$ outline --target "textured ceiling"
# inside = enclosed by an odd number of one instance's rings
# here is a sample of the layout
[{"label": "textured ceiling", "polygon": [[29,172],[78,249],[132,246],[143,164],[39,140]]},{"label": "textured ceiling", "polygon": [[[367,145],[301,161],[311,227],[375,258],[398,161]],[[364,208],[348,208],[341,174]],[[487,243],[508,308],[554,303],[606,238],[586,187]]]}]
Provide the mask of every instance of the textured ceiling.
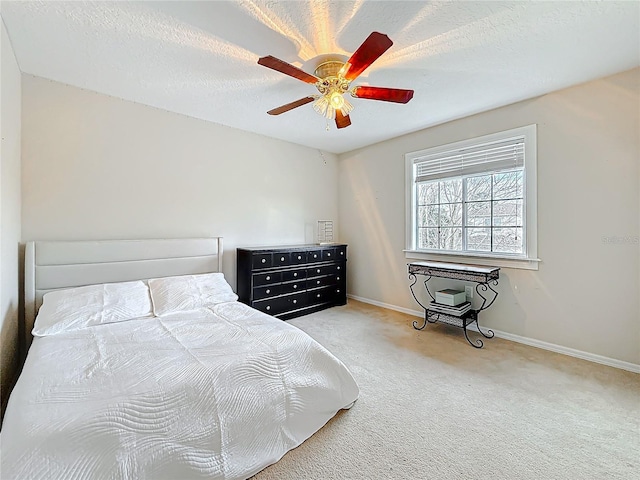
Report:
[{"label": "textured ceiling", "polygon": [[[344,152],[413,131],[639,66],[640,62],[640,2],[513,2],[279,1],[255,1],[201,2],[2,2],[0,9],[22,71],[98,92],[335,153]],[[312,73],[320,56],[331,53],[349,56],[373,30],[387,34],[395,44],[352,84],[415,89],[414,99],[405,105],[353,98],[352,126],[339,130],[314,111],[310,104],[278,116],[268,116],[265,111],[317,92],[313,86],[258,65],[259,56],[273,55]]]}]

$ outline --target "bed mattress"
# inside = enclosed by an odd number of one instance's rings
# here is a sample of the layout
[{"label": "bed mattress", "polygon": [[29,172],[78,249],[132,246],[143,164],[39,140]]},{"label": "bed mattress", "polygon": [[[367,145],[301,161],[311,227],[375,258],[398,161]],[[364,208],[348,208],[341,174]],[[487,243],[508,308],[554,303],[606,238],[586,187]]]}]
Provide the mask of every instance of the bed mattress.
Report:
[{"label": "bed mattress", "polygon": [[358,387],[346,367],[328,351],[297,328],[236,302],[227,302],[213,308],[97,326],[53,336],[35,338],[21,376],[12,392],[0,437],[2,444],[2,479],[186,479],[191,478],[236,479],[247,478],[276,461],[323,426],[338,410],[350,407],[358,396]]}]

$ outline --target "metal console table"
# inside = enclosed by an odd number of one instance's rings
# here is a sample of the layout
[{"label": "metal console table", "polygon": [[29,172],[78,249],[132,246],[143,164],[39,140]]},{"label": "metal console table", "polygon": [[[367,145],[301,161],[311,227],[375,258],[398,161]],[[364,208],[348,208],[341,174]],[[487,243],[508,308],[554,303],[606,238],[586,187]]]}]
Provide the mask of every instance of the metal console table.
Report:
[{"label": "metal console table", "polygon": [[[483,348],[483,343],[481,339],[476,339],[474,343],[468,338],[467,327],[474,322],[479,332],[486,338],[492,338],[495,334],[489,328],[486,333],[481,330],[478,323],[478,317],[480,312],[490,307],[498,296],[498,292],[493,287],[498,286],[499,272],[500,268],[440,262],[414,262],[408,264],[409,279],[414,281],[409,288],[415,300],[425,311],[425,317],[423,325],[418,327],[418,322],[413,321],[413,327],[418,330],[424,329],[428,323],[440,322],[463,328],[465,337],[470,345],[476,348]],[[420,302],[416,296],[413,288],[418,280],[418,275],[426,276],[424,283],[425,289],[435,303],[435,298],[429,289],[427,282],[434,277],[476,282],[475,291],[483,301],[479,309],[472,309],[460,316],[448,314],[431,310]]]}]

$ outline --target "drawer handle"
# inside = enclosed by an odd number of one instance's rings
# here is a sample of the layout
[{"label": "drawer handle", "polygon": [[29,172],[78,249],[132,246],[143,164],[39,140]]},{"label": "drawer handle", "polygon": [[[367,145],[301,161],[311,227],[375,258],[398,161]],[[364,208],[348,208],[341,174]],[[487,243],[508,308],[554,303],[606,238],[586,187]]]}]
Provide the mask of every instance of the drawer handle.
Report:
[{"label": "drawer handle", "polygon": [[267,307],[266,305],[266,310],[270,310],[271,308],[272,307],[268,305]]},{"label": "drawer handle", "polygon": [[297,289],[298,287],[297,283],[296,285],[295,283],[293,286],[293,289]]},{"label": "drawer handle", "polygon": [[272,277],[268,276],[267,275],[266,280],[270,280],[271,278]]},{"label": "drawer handle", "polygon": [[299,255],[297,258],[299,260],[303,258]]},{"label": "drawer handle", "polygon": [[267,289],[266,292],[268,294],[271,292],[270,289]]},{"label": "drawer handle", "polygon": [[298,301],[294,299],[293,302],[293,304],[296,304],[297,302]]},{"label": "drawer handle", "polygon": [[262,263],[266,263],[266,259],[264,257],[261,261]]},{"label": "drawer handle", "polygon": [[331,253],[327,253],[327,256],[330,257],[331,255]]},{"label": "drawer handle", "polygon": [[340,277],[337,277],[337,280],[340,280]]},{"label": "drawer handle", "polygon": [[344,252],[340,252],[341,255],[344,255]]},{"label": "drawer handle", "polygon": [[340,270],[342,268],[339,266],[338,265],[337,270]]},{"label": "drawer handle", "polygon": [[298,275],[297,271],[296,273],[293,274],[294,277],[297,277]]},{"label": "drawer handle", "polygon": [[321,294],[318,293],[317,296],[317,298],[320,298]]},{"label": "drawer handle", "polygon": [[340,289],[339,290],[338,288],[337,293],[340,293]]},{"label": "drawer handle", "polygon": [[321,282],[320,280],[317,280],[317,281],[318,286]]},{"label": "drawer handle", "polygon": [[315,254],[314,253],[313,258],[317,258],[317,254]]},{"label": "drawer handle", "polygon": [[285,259],[285,257],[281,257],[281,261],[284,261]]},{"label": "drawer handle", "polygon": [[317,273],[320,273],[322,271],[319,269],[317,269]]}]

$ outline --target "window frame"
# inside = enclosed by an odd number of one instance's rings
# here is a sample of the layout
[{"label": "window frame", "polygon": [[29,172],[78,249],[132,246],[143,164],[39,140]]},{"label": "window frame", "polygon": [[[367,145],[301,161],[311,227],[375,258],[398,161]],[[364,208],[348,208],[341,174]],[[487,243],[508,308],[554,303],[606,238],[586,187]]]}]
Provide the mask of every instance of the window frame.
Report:
[{"label": "window frame", "polygon": [[[438,146],[405,154],[405,228],[405,257],[409,259],[429,260],[470,263],[503,267],[537,270],[540,261],[537,257],[537,126],[534,124],[526,126]],[[426,156],[448,152],[454,150],[473,147],[484,144],[520,138],[524,139],[524,187],[523,203],[524,235],[524,254],[510,254],[487,252],[417,249],[417,185],[415,181],[415,162]],[[460,178],[483,175],[481,173],[461,174],[448,178]],[[483,174],[500,171],[488,168]],[[463,223],[463,236],[466,229]]]}]

